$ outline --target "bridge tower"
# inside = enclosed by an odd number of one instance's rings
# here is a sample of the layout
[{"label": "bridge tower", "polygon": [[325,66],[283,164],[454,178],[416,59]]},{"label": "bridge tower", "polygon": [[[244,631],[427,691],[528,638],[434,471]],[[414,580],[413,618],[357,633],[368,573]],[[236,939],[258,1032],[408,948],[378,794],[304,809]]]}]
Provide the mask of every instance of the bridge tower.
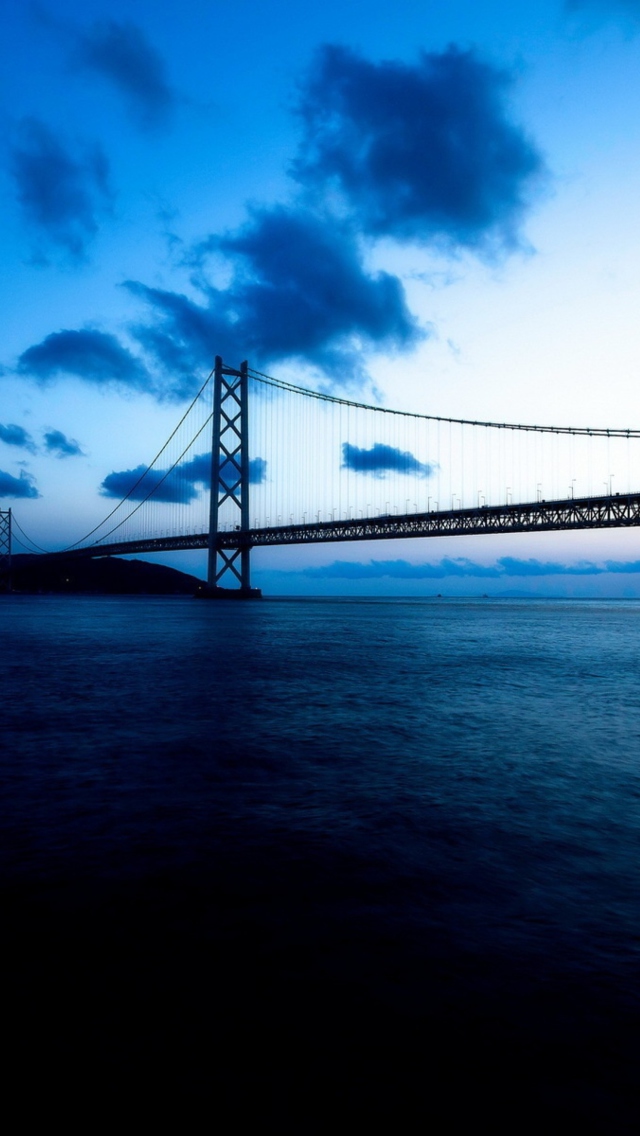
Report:
[{"label": "bridge tower", "polygon": [[[207,588],[198,594],[210,598],[260,598],[261,591],[250,586],[250,544],[247,538],[249,526],[248,376],[248,363],[243,361],[239,370],[226,366],[220,356],[216,356],[214,374],[214,396],[211,462],[211,482],[208,557]],[[237,546],[229,549],[220,548],[218,540],[220,508],[228,499],[237,510]],[[233,586],[224,586],[227,581]]]},{"label": "bridge tower", "polygon": [[4,511],[0,511],[0,592],[6,592],[11,591],[12,578],[11,577],[11,509]]}]

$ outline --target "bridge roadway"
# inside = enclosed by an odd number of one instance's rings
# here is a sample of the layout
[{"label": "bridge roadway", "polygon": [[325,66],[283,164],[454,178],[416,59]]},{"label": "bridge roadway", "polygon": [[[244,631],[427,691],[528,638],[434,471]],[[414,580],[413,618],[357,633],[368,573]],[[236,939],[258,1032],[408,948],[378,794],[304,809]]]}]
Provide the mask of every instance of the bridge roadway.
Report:
[{"label": "bridge roadway", "polygon": [[[534,532],[640,526],[640,493],[518,504],[513,504],[402,515],[384,515],[373,518],[325,521],[251,529],[242,534],[239,529],[218,532],[217,547],[222,549],[332,542],[344,542],[517,532]],[[54,557],[80,558],[208,548],[209,535],[205,533],[169,536],[90,545],[68,551],[46,554]]]}]

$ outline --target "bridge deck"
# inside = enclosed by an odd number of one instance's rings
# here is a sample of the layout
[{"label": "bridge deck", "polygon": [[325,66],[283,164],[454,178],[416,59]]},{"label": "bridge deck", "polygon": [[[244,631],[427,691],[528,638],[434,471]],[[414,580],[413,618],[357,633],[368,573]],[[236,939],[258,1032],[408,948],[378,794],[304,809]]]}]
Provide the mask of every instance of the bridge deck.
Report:
[{"label": "bridge deck", "polygon": [[[280,526],[259,529],[223,531],[218,533],[216,544],[221,549],[301,544],[381,540],[463,535],[627,527],[640,526],[640,493],[515,504],[402,515],[386,515],[373,518],[346,519]],[[207,532],[91,545],[69,551],[47,554],[74,558],[208,548],[209,536]]]}]

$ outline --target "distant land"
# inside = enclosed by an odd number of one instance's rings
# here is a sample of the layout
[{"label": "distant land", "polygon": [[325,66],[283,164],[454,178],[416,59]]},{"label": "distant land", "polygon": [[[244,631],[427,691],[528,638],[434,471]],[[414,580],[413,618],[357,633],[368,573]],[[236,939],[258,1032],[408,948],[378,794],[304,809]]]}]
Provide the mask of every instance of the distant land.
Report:
[{"label": "distant land", "polygon": [[14,592],[32,594],[101,594],[192,595],[203,586],[203,580],[167,566],[134,559],[128,560],[112,557],[104,557],[93,559],[67,559],[25,554],[17,554],[12,557],[12,588]]}]

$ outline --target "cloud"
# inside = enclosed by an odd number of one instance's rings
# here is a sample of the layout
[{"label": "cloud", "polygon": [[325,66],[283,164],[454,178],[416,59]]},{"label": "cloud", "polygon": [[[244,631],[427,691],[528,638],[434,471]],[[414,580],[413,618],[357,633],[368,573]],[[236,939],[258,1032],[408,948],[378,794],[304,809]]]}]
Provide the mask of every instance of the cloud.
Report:
[{"label": "cloud", "polygon": [[305,568],[302,574],[315,578],[366,579],[386,577],[405,579],[440,579],[450,576],[472,576],[498,578],[502,575],[498,567],[488,567],[476,564],[466,559],[444,559],[436,564],[413,564],[404,560],[384,561],[371,561],[367,564],[348,561],[335,561],[328,565]]},{"label": "cloud", "polygon": [[582,561],[575,565],[565,565],[553,562],[542,562],[535,559],[524,560],[508,557],[499,558],[497,563],[505,575],[512,576],[576,575],[580,576],[601,574],[605,569],[590,562]]},{"label": "cloud", "polygon": [[493,565],[482,565],[465,558],[444,558],[436,563],[413,564],[404,560],[359,562],[337,561],[327,565],[304,569],[302,574],[315,578],[364,579],[387,577],[405,579],[442,579],[448,577],[500,578],[511,577],[533,577],[562,575],[579,576],[601,575],[606,572],[640,572],[640,562],[617,563],[608,561],[603,567],[588,561],[570,565],[552,562],[543,562],[536,559],[522,560],[510,557],[502,557]]},{"label": "cloud", "polygon": [[415,474],[420,477],[429,477],[436,466],[428,463],[422,463],[410,453],[381,443],[376,443],[369,449],[359,448],[348,443],[342,443],[343,459],[342,468],[350,469],[357,472],[370,473],[379,478],[384,478],[388,472]]},{"label": "cloud", "polygon": [[82,455],[83,453],[79,444],[75,439],[68,439],[64,433],[58,430],[52,430],[44,434],[45,446],[46,450],[60,458]]},{"label": "cloud", "polygon": [[[182,478],[191,483],[201,483],[206,489],[210,488],[211,459],[210,453],[203,453],[178,466],[176,471]],[[254,458],[249,460],[249,483],[254,485],[261,484],[266,480],[267,464],[266,460],[261,458]],[[230,462],[223,462],[220,467],[221,480],[227,485],[233,485],[237,478],[237,472],[234,465]]]},{"label": "cloud", "polygon": [[124,99],[129,109],[143,129],[165,125],[175,105],[176,97],[167,79],[164,61],[138,26],[132,23],[110,20],[96,23],[86,31],[77,33],[77,44],[73,62],[82,68],[92,70],[110,83]]},{"label": "cloud", "polygon": [[[213,289],[207,292],[204,306],[182,294],[151,287],[136,281],[127,281],[124,285],[132,294],[145,302],[150,311],[150,321],[139,320],[131,328],[132,333],[144,349],[172,379],[177,394],[182,391],[183,397],[194,392],[194,372],[211,369],[216,354],[221,354],[228,358],[236,358],[236,353],[229,342],[229,331],[224,318],[220,318],[216,310],[216,294]],[[238,341],[237,350],[242,350]]]},{"label": "cloud", "polygon": [[636,20],[640,19],[640,0],[565,0],[565,11],[570,14],[582,12],[592,13],[599,17],[601,21],[614,21],[622,16],[629,16]]},{"label": "cloud", "polygon": [[21,426],[14,424],[10,424],[4,425],[0,423],[0,440],[6,444],[20,447],[28,450],[33,453],[37,451],[30,434]]},{"label": "cloud", "polygon": [[202,269],[209,251],[217,251],[231,262],[232,278],[228,288],[217,289],[199,280],[206,304],[198,304],[187,297],[129,282],[127,287],[150,304],[154,323],[137,325],[134,331],[142,345],[165,367],[185,373],[210,362],[217,352],[228,358],[254,358],[260,365],[283,360],[305,360],[334,378],[357,378],[363,370],[362,352],[372,347],[388,350],[409,349],[425,335],[407,308],[401,280],[385,272],[369,273],[364,269],[356,237],[346,224],[297,208],[253,209],[248,223],[236,232],[204,241],[193,251]]},{"label": "cloud", "polygon": [[39,498],[40,494],[35,486],[33,477],[22,470],[18,479],[7,472],[0,470],[0,498]]},{"label": "cloud", "polygon": [[249,466],[249,484],[262,484],[266,481],[267,473],[267,461],[261,458],[250,459]]},{"label": "cloud", "polygon": [[103,152],[97,147],[75,157],[45,124],[33,117],[20,122],[10,156],[11,172],[16,186],[17,196],[26,220],[50,243],[63,249],[75,260],[84,259],[89,241],[98,231],[98,219],[108,207],[112,198],[108,183],[108,166]]},{"label": "cloud", "polygon": [[61,374],[77,377],[89,383],[100,386],[115,384],[142,391],[154,391],[154,382],[141,361],[129,352],[113,335],[90,329],[78,330],[63,330],[49,335],[40,343],[25,350],[19,358],[17,368],[19,374],[28,375],[45,382]]},{"label": "cloud", "polygon": [[640,573],[640,561],[625,562],[605,561],[606,572],[627,574]]},{"label": "cloud", "polygon": [[[120,499],[128,495],[131,501],[145,500],[153,489],[153,500],[165,502],[189,504],[199,496],[200,488],[210,489],[211,455],[205,453],[196,456],[171,470],[150,470],[144,477],[147,467],[142,464],[131,470],[115,471],[108,475],[101,484],[100,495]],[[267,462],[259,457],[249,461],[249,483],[260,484],[266,480]],[[221,468],[221,476],[226,485],[232,485],[236,479],[236,470],[230,463],[225,463]]]},{"label": "cloud", "polygon": [[442,53],[422,53],[416,65],[390,61],[374,63],[341,45],[325,45],[320,49],[306,82],[301,86],[298,110],[303,132],[299,153],[291,168],[292,175],[314,197],[337,192],[342,203],[364,231],[372,235],[473,247],[511,247],[518,243],[518,227],[544,166],[540,154],[521,129],[510,120],[506,98],[513,76],[483,61],[476,53],[452,46]]},{"label": "cloud", "polygon": [[142,464],[133,469],[113,472],[104,479],[100,488],[101,495],[119,499],[128,495],[131,501],[144,501],[151,493],[155,501],[182,503],[187,504],[199,496],[194,484],[181,479],[176,470],[169,473],[165,470],[151,470],[144,476],[147,467]]}]

